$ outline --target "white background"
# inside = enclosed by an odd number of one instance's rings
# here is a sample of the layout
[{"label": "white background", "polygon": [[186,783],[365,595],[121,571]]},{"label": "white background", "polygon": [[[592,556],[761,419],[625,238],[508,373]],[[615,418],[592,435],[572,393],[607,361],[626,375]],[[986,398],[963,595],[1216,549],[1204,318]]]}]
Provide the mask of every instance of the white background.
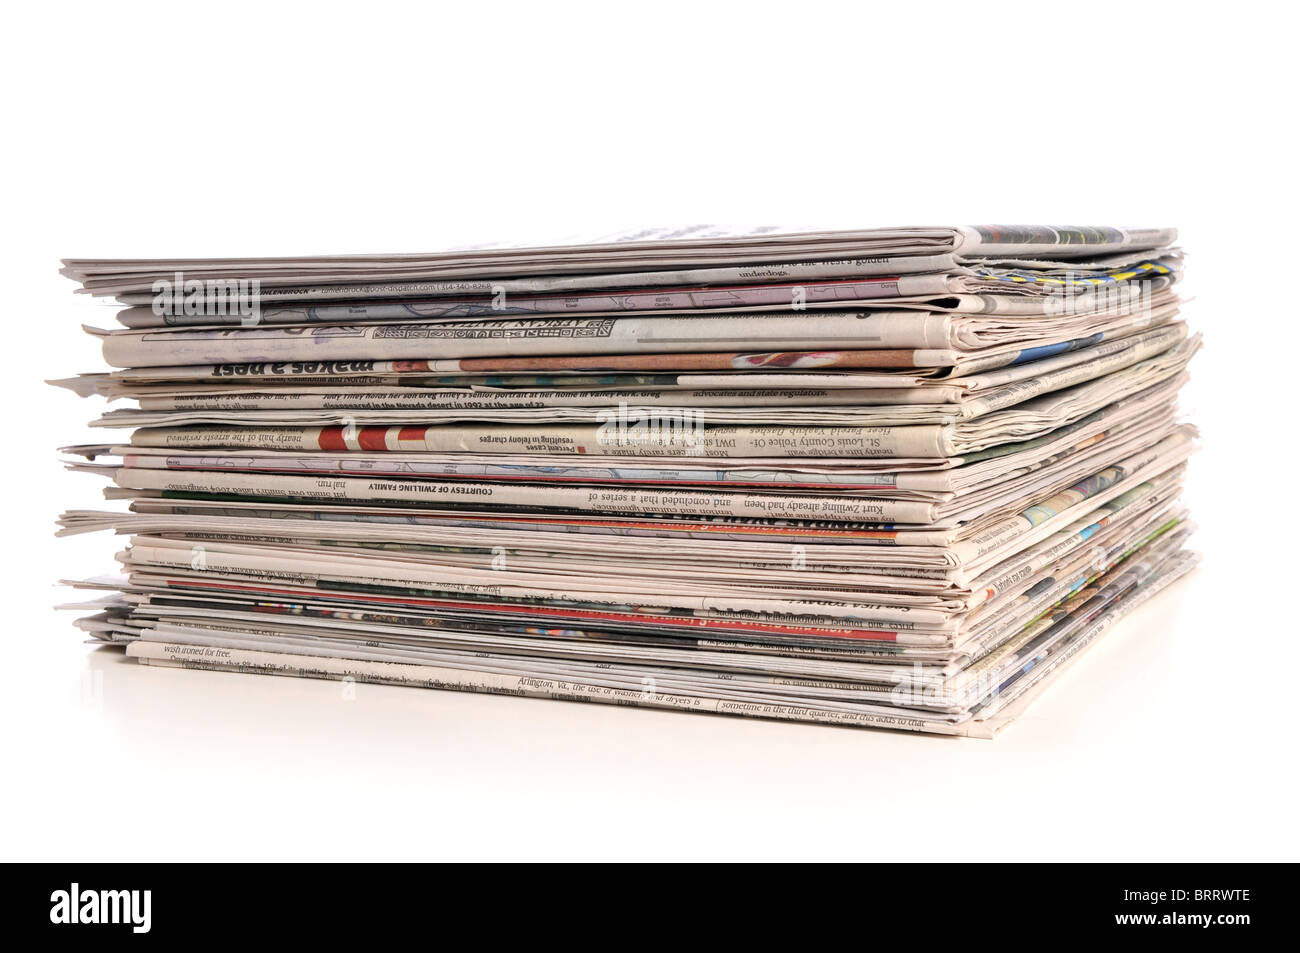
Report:
[{"label": "white background", "polygon": [[[1295,12],[1284,4],[1096,4],[735,4],[387,4],[27,4],[9,13],[4,160],[4,648],[0,707],[0,855],[32,859],[422,858],[1296,859],[1296,593],[1294,525],[1296,349]],[[112,309],[78,296],[57,271],[59,257],[255,255],[429,250],[474,241],[563,237],[639,225],[696,222],[861,225],[1026,222],[1178,225],[1188,254],[1188,319],[1207,335],[1186,400],[1206,439],[1190,483],[1203,567],[1113,631],[996,742],[955,740],[361,685],[349,703],[336,683],[141,668],[87,647],[52,604],[74,596],[53,581],[111,571],[117,542],[106,535],[55,541],[52,521],[61,508],[98,506],[99,480],[60,470],[55,447],[84,440],[101,406],[40,382],[101,366],[81,322],[110,326]]]}]

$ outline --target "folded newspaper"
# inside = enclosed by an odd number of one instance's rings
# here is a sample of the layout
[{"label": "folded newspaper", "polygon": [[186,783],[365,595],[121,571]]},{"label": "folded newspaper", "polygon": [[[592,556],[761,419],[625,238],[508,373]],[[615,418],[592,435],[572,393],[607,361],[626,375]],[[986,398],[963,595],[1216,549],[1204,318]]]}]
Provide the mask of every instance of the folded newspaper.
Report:
[{"label": "folded newspaper", "polygon": [[1191,569],[1197,558],[1183,547],[1195,527],[1178,497],[1196,435],[1175,405],[1200,339],[1182,321],[1176,231],[1162,228],[995,226],[800,232],[699,227],[559,246],[466,248],[433,254],[182,260],[66,260],[64,270],[85,292],[118,298],[120,329],[96,330],[109,369],[51,383],[131,405],[105,411],[91,426],[132,429],[129,441],[67,446],[71,467],[106,479],[105,496],[128,509],[66,511],[60,533],[108,530],[130,537],[118,575],[69,582],[89,592],[78,627],[144,664],[365,681],[991,738],[1121,617]]}]

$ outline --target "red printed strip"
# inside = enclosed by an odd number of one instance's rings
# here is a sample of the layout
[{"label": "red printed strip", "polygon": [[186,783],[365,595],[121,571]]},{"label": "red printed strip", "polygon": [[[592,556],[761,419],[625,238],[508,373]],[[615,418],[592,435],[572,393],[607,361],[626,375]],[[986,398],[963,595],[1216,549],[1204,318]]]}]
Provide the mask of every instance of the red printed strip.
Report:
[{"label": "red printed strip", "polygon": [[337,452],[356,451],[381,452],[425,451],[425,432],[427,428],[417,427],[384,427],[376,426],[362,427],[350,426],[329,426],[320,428],[317,437],[317,445],[321,451]]},{"label": "red printed strip", "polygon": [[812,628],[759,622],[747,623],[732,620],[697,617],[680,617],[579,609],[523,603],[485,603],[415,597],[400,597],[323,589],[282,588],[233,583],[167,578],[166,583],[170,588],[241,592],[277,595],[291,595],[303,598],[329,596],[350,601],[388,605],[405,605],[449,610],[474,611],[597,621],[620,622],[684,629],[703,629],[711,631],[761,632],[773,634],[817,638],[896,642],[900,633],[886,630],[840,628]]}]

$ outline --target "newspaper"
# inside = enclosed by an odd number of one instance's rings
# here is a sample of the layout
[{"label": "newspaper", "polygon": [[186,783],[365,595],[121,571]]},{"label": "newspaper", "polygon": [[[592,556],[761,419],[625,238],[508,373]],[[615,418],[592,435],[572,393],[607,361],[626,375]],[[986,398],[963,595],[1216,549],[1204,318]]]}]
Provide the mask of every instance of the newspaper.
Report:
[{"label": "newspaper", "polygon": [[[942,315],[935,321],[895,320],[898,315],[835,311],[818,313],[814,322],[798,312],[787,316],[741,314],[602,318],[575,317],[481,321],[218,328],[173,328],[148,331],[101,332],[104,360],[112,366],[137,368],[181,365],[276,364],[371,361],[421,361],[425,372],[472,371],[524,371],[584,365],[528,362],[526,358],[652,355],[637,366],[611,366],[608,360],[587,363],[603,370],[703,369],[698,358],[679,357],[676,364],[659,360],[662,355],[728,355],[724,363],[714,358],[703,365],[710,370],[792,365],[792,355],[812,353],[807,367],[949,367],[979,347],[954,347],[954,320]],[[1017,355],[1036,346],[1100,334],[1125,334],[1171,318],[1178,310],[1175,302],[1160,305],[1089,314],[1048,326],[1045,336],[1027,337],[988,349]],[[853,363],[834,364],[816,356],[817,351],[843,352],[856,358]],[[760,362],[752,352],[771,354]],[[736,342],[743,342],[745,351],[735,351]]]},{"label": "newspaper", "polygon": [[[1200,343],[1194,338],[1110,374],[1033,398],[1042,383],[1025,388],[1025,399],[1005,409],[950,423],[893,425],[852,421],[849,425],[761,424],[712,425],[720,411],[696,410],[691,418],[638,413],[621,407],[593,423],[422,425],[420,413],[405,421],[395,412],[319,412],[326,419],[349,419],[346,425],[300,426],[293,417],[276,416],[276,425],[221,426],[220,413],[157,418],[134,412],[110,413],[95,423],[100,426],[142,426],[132,435],[132,445],[183,449],[209,447],[314,451],[365,451],[591,454],[610,456],[695,456],[713,458],[775,457],[944,458],[1008,442],[1038,437],[1181,374]],[[547,410],[546,420],[562,421],[565,407]],[[177,426],[143,426],[155,420],[186,424]]]},{"label": "newspaper", "polygon": [[[1040,264],[1037,255],[1056,262],[1166,248],[1177,238],[1174,229],[1095,227],[979,226],[923,229],[905,228],[828,232],[782,233],[778,228],[749,234],[683,238],[669,236],[643,241],[629,235],[607,242],[533,248],[499,248],[420,255],[261,259],[135,260],[65,259],[63,273],[80,282],[84,291],[104,295],[153,294],[155,281],[171,279],[177,271],[215,280],[257,276],[275,296],[312,295],[335,297],[491,293],[491,285],[475,279],[525,275],[612,275],[606,287],[638,286],[637,277],[672,275],[671,284],[704,283],[691,269],[710,271],[712,280],[739,283],[781,279],[787,264],[858,262],[857,268],[869,268],[884,257],[883,273],[899,270],[910,258],[937,258],[930,271],[944,272],[949,261],[986,259]],[[557,283],[540,282],[523,290],[544,291],[578,287],[561,278]],[[422,288],[418,279],[448,278],[440,289]],[[338,284],[351,278],[352,286]]]},{"label": "newspaper", "polygon": [[1044,438],[1004,446],[995,454],[943,459],[941,468],[907,465],[890,470],[833,460],[776,459],[750,465],[717,460],[647,458],[634,463],[618,458],[585,458],[579,462],[558,464],[550,457],[520,455],[490,462],[475,454],[354,453],[343,457],[331,454],[249,450],[216,452],[97,445],[63,448],[92,458],[119,456],[125,466],[182,470],[252,470],[265,473],[310,473],[404,478],[484,478],[541,483],[719,486],[817,491],[865,492],[911,498],[940,500],[1060,466],[1073,466],[1080,459],[1110,452],[1119,444],[1172,428],[1174,413],[1171,400],[1152,399],[1102,412]]},{"label": "newspaper", "polygon": [[[796,283],[782,282],[749,286],[710,285],[693,288],[659,288],[536,295],[507,294],[502,290],[490,296],[359,300],[322,304],[274,303],[259,306],[256,323],[301,325],[391,322],[445,322],[565,316],[620,317],[634,311],[666,316],[716,313],[781,312],[794,308],[801,310],[833,310],[849,308],[865,313],[905,310],[928,312],[933,316],[973,317],[978,315],[1051,319],[1061,313],[1061,303],[1053,298],[961,293],[880,298],[882,292],[893,289],[888,280],[856,278]],[[1098,290],[1076,285],[1070,311],[1106,311],[1132,300],[1168,300],[1181,272],[1173,269],[1169,274],[1147,273],[1141,279]],[[141,304],[116,312],[118,323],[131,329],[248,324],[248,316],[229,309],[191,307],[192,314]]]},{"label": "newspaper", "polygon": [[[253,598],[269,612],[287,597],[319,607],[303,617],[335,616],[345,622],[360,618],[461,631],[516,631],[528,635],[606,640],[606,633],[620,631],[617,641],[681,646],[680,637],[705,638],[700,644],[718,650],[747,651],[749,639],[776,640],[767,654],[834,657],[846,654],[888,658],[893,652],[941,663],[952,672],[995,648],[1014,627],[1075,590],[1078,576],[1093,574],[1135,548],[1157,539],[1183,540],[1192,528],[1168,491],[1142,487],[1117,497],[1021,554],[982,569],[960,585],[939,578],[926,584],[885,563],[860,564],[851,549],[832,549],[824,558],[828,567],[849,560],[841,570],[816,567],[809,576],[791,566],[771,563],[758,572],[752,559],[706,559],[707,545],[693,542],[681,553],[668,552],[658,543],[634,558],[602,557],[614,570],[600,577],[601,589],[620,588],[622,595],[601,595],[580,568],[589,550],[559,536],[545,559],[514,562],[520,543],[498,545],[475,558],[473,549],[426,548],[425,570],[435,589],[389,586],[373,593],[321,579],[307,586],[302,578],[257,578],[255,566],[222,564],[226,576],[240,578],[234,589],[220,589],[220,578],[175,565],[163,576],[136,562],[141,558],[167,561],[154,550],[132,555],[130,579],[111,585],[153,595],[147,601],[184,605]],[[189,552],[206,552],[206,541],[293,547],[296,554],[311,548],[313,535],[332,540],[328,552],[376,554],[341,526],[316,530],[302,522],[301,536],[258,536],[257,525],[238,520],[224,533],[200,527],[175,532],[176,523],[152,517],[126,523],[117,515],[110,525],[130,531],[147,524],[159,527],[166,538],[190,541]],[[447,577],[453,567],[485,569],[500,549],[510,552],[520,586],[551,588],[553,576],[562,577],[561,588],[578,587],[574,601],[539,608],[523,588],[468,587],[463,574]],[[728,611],[681,596],[649,614],[640,597],[649,578],[663,578],[665,560],[690,565],[694,596],[726,595],[743,600],[743,609]],[[766,612],[776,599],[802,600],[803,613]],[[537,632],[528,621],[539,612],[562,629]],[[410,560],[418,545],[387,551],[387,558]],[[856,608],[886,620],[867,630]],[[861,606],[863,586],[873,589],[871,605]],[[828,616],[827,600],[843,604]]]},{"label": "newspaper", "polygon": [[913,709],[828,702],[773,701],[763,696],[688,694],[650,689],[638,670],[634,685],[593,677],[578,679],[534,670],[526,674],[492,671],[487,664],[472,668],[279,652],[257,649],[202,646],[178,642],[142,640],[127,646],[128,655],[150,664],[338,679],[545,698],[606,703],[864,727],[877,727],[991,738],[1063,666],[1068,664],[1127,612],[1193,567],[1192,558],[1183,556],[1126,599],[1110,604],[1086,621],[1074,620],[1060,631],[1057,644],[1034,657],[1033,674],[1019,681],[1008,700],[985,706],[974,714],[924,714]]},{"label": "newspaper", "polygon": [[1175,402],[1201,340],[1183,324],[1182,257],[1173,229],[981,227],[800,231],[703,227],[544,247],[490,246],[426,254],[194,260],[66,260],[64,271],[88,292],[122,301],[121,330],[96,330],[108,367],[52,382],[78,395],[120,401],[91,424],[131,434],[63,448],[121,510],[71,509],[59,518],[61,536],[106,530],[124,537],[119,574],[74,581],[78,631],[150,665],[340,678],[990,738],[1126,612],[1192,569],[1194,523],[1180,496],[1197,435]]},{"label": "newspaper", "polygon": [[[703,421],[743,420],[797,422],[801,415],[813,422],[832,422],[837,413],[856,423],[902,423],[923,419],[944,420],[966,419],[1005,407],[1053,389],[1102,376],[1162,352],[1186,337],[1186,326],[1180,323],[1109,341],[1099,334],[1075,347],[1046,348],[1033,362],[1005,364],[991,372],[944,379],[942,383],[917,378],[912,388],[890,389],[917,399],[896,398],[881,402],[891,409],[878,408],[875,389],[860,389],[856,402],[850,389],[789,389],[767,388],[700,390],[649,387],[629,389],[462,392],[437,391],[417,393],[379,392],[363,396],[351,389],[302,393],[242,391],[236,396],[203,392],[139,398],[141,411],[113,410],[100,421],[101,426],[133,426],[220,422],[234,412],[250,423],[263,419],[274,424],[344,416],[356,423],[382,423],[388,411],[394,412],[392,422],[405,422],[403,410],[422,410],[417,419],[475,419],[477,410],[485,420],[535,419],[547,416],[604,419],[600,414],[609,408],[627,405],[637,412],[645,406],[694,407]],[[813,410],[808,405],[857,405],[855,410]],[[340,415],[294,414],[293,410],[343,410]],[[949,395],[946,407],[936,400],[939,394]],[[576,411],[583,407],[597,407],[602,411]],[[785,406],[782,411],[753,408]],[[746,409],[725,411],[731,405]]]},{"label": "newspaper", "polygon": [[[208,593],[225,578],[243,600],[277,596],[327,601],[349,599],[350,579],[373,580],[386,594],[381,601],[392,609],[413,604],[441,625],[447,616],[473,620],[489,626],[542,611],[556,623],[568,618],[580,625],[628,625],[643,621],[651,611],[662,634],[678,629],[724,639],[740,635],[798,641],[809,638],[881,643],[901,647],[930,647],[929,658],[944,661],[946,671],[958,672],[1002,645],[1026,624],[1041,617],[1043,607],[1068,590],[1075,573],[1096,575],[1111,561],[1163,537],[1182,522],[1177,515],[1138,521],[1107,535],[1106,550],[1087,565],[1080,559],[1056,558],[1047,563],[1070,579],[1051,579],[1045,593],[1042,579],[1028,592],[1011,587],[1003,597],[998,615],[984,614],[987,625],[967,625],[968,620],[981,618],[968,604],[927,605],[899,600],[864,603],[855,591],[816,585],[816,577],[788,576],[793,583],[730,576],[715,584],[704,578],[686,582],[681,591],[666,594],[649,578],[625,571],[594,578],[549,567],[513,570],[503,579],[484,584],[482,571],[466,566],[424,564],[419,568],[390,556],[378,561],[300,547],[278,553],[276,548],[207,540],[203,549],[215,561],[210,575],[193,569],[193,543],[161,537],[136,537],[128,556],[129,587],[186,597],[189,592]],[[304,571],[296,576],[283,565],[286,556]],[[535,601],[543,590],[550,608],[539,609]],[[854,583],[839,579],[840,587]]]},{"label": "newspaper", "polygon": [[[987,667],[1003,658],[1028,627],[1040,627],[1047,613],[1077,590],[1140,552],[1142,559],[1163,558],[1177,551],[1195,529],[1180,513],[1165,513],[1101,533],[1090,545],[1055,562],[1034,585],[1014,587],[964,615],[965,622],[952,626],[953,649],[902,648],[914,664],[902,670],[882,662],[882,653],[859,640],[823,641],[814,648],[794,644],[769,646],[767,652],[750,654],[735,634],[703,639],[659,636],[599,638],[571,629],[549,633],[548,639],[565,643],[565,651],[579,658],[613,662],[636,660],[683,665],[705,663],[718,671],[762,673],[793,678],[812,676],[872,684],[899,679],[941,687],[968,684],[973,666]],[[542,654],[546,649],[507,627],[480,620],[458,625],[453,616],[412,609],[354,610],[344,613],[320,604],[287,614],[282,606],[199,593],[178,593],[140,585],[131,603],[117,599],[73,606],[111,610],[95,617],[97,631],[115,640],[114,632],[163,624],[190,624],[247,633],[273,626],[282,634],[348,640],[374,647],[378,643],[414,650],[429,646],[477,651],[501,649],[520,654]],[[746,583],[744,574],[730,573],[716,577]],[[953,612],[952,604],[931,600],[927,604]],[[130,612],[133,622],[121,618]]]}]

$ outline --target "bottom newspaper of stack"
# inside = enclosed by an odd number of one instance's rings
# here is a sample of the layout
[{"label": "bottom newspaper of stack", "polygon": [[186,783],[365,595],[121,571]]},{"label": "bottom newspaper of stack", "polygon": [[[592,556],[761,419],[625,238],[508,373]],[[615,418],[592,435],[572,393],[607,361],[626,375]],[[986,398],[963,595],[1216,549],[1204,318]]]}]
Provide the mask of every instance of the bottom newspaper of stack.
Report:
[{"label": "bottom newspaper of stack", "polygon": [[[138,429],[130,444],[69,447],[90,460],[73,466],[112,478],[108,497],[130,499],[131,513],[72,511],[62,516],[63,533],[111,528],[132,538],[119,557],[128,575],[70,583],[108,592],[76,607],[100,610],[78,623],[97,639],[126,643],[126,653],[145,664],[326,678],[990,737],[1118,619],[1190,569],[1196,558],[1181,548],[1194,528],[1178,499],[1195,433],[1176,419],[1175,397],[1197,345],[1179,325],[1099,378],[943,429],[948,455],[909,458],[710,456],[708,447],[745,427],[704,427],[693,455],[653,455],[654,442],[622,455],[452,452],[440,446],[446,434],[490,434],[493,425],[258,427],[213,422]],[[814,428],[750,426],[748,434],[809,434]],[[866,429],[845,426],[857,446]]]}]

